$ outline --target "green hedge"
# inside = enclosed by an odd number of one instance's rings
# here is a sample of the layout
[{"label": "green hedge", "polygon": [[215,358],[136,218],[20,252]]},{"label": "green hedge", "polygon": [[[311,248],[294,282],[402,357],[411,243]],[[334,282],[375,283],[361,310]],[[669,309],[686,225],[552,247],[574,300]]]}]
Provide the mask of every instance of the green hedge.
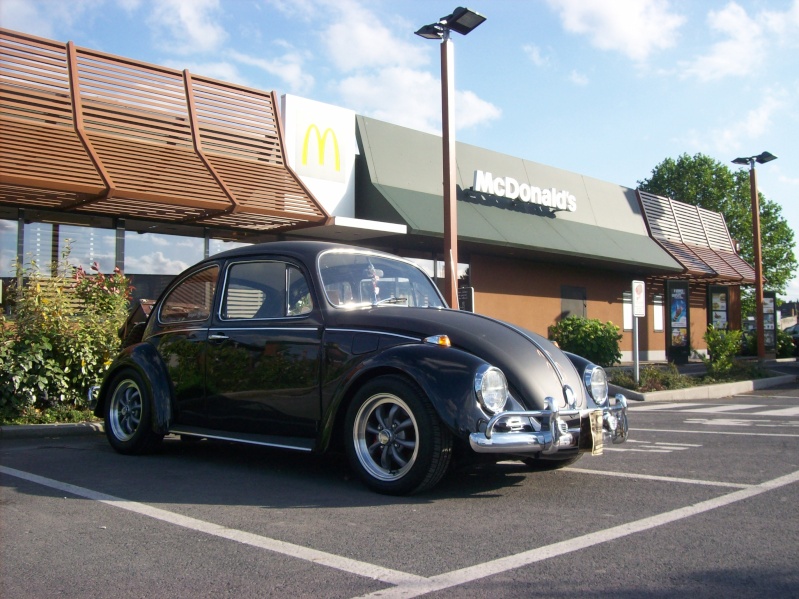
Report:
[{"label": "green hedge", "polygon": [[99,383],[120,348],[118,332],[126,317],[131,288],[128,280],[117,269],[111,276],[100,273],[96,263],[92,266],[93,274],[68,266],[65,255],[57,276],[42,277],[34,263],[24,274],[22,287],[15,289],[15,307],[13,319],[0,315],[0,422],[46,422],[48,411],[62,413],[85,409],[88,388]]},{"label": "green hedge", "polygon": [[603,323],[596,319],[587,319],[579,317],[571,316],[548,328],[549,339],[556,342],[561,349],[577,354],[601,366],[610,366],[621,361],[621,353],[619,347],[619,342],[623,336],[619,333],[619,328],[611,322]]}]

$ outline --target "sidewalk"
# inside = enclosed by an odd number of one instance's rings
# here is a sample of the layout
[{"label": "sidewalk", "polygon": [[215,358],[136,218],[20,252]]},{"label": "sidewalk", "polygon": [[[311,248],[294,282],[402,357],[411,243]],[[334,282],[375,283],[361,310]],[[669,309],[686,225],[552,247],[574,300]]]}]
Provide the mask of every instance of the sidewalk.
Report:
[{"label": "sidewalk", "polygon": [[[631,401],[673,401],[707,399],[719,399],[760,389],[765,389],[783,385],[796,384],[799,379],[799,364],[796,357],[789,358],[765,360],[764,367],[774,373],[774,377],[728,383],[723,383],[672,390],[643,393],[633,391],[610,385],[611,394],[622,393]],[[702,361],[693,361],[676,367],[681,374],[692,375],[702,375],[707,371]],[[641,363],[640,368],[649,365],[664,365],[661,363]],[[632,368],[632,363],[625,363],[620,366],[626,369]]]},{"label": "sidewalk", "polygon": [[84,422],[79,423],[40,424],[28,425],[8,425],[0,426],[0,442],[7,439],[60,437],[81,435],[102,434],[104,431],[103,423],[99,422]]}]

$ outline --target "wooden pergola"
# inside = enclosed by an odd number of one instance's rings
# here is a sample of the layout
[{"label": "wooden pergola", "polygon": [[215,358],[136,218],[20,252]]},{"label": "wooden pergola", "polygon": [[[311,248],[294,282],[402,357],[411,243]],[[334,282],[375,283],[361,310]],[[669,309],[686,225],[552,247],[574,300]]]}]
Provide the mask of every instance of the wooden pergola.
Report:
[{"label": "wooden pergola", "polygon": [[685,269],[680,277],[712,283],[733,284],[752,284],[756,281],[754,269],[737,254],[722,214],[699,207],[638,190],[638,194],[651,237]]},{"label": "wooden pergola", "polygon": [[287,164],[275,93],[256,90],[158,66],[151,65],[0,28],[0,204],[18,207],[211,227],[240,232],[273,232],[325,224],[331,218]]}]

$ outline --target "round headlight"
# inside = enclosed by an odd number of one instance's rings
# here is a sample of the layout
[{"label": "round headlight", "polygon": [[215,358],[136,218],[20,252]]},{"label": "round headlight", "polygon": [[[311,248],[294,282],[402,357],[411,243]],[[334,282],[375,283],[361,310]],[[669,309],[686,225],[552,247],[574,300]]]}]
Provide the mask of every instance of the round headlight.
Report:
[{"label": "round headlight", "polygon": [[584,370],[584,379],[585,385],[595,403],[601,406],[605,404],[608,400],[608,382],[605,370],[599,366],[591,364]]},{"label": "round headlight", "polygon": [[507,402],[508,392],[507,381],[502,371],[497,368],[488,366],[484,366],[476,373],[475,380],[475,390],[478,400],[483,408],[491,414],[495,414],[503,410]]}]

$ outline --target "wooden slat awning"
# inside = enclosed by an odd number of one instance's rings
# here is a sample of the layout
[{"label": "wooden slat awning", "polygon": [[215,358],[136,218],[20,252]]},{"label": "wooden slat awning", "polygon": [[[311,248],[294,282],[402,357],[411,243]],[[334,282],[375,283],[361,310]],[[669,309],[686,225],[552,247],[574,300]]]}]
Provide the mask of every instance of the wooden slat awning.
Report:
[{"label": "wooden slat awning", "polygon": [[179,223],[189,223],[246,231],[270,231],[324,224],[330,217],[284,161],[284,143],[274,94],[169,69],[6,30],[0,28],[0,200],[2,204]]},{"label": "wooden slat awning", "polygon": [[723,217],[720,213],[638,190],[638,195],[651,236],[676,260],[684,267],[686,277],[714,282],[753,284],[755,280],[754,269],[737,255]]}]

